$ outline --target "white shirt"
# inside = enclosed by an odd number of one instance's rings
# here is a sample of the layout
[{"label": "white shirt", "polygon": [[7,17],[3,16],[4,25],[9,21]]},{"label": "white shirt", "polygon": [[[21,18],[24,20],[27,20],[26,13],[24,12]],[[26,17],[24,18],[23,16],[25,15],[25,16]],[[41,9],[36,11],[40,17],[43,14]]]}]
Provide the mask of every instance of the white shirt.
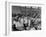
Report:
[{"label": "white shirt", "polygon": [[24,25],[19,22],[13,21],[13,25],[14,23],[16,27],[22,27]]},{"label": "white shirt", "polygon": [[27,18],[25,16],[24,21],[24,23],[27,23]]}]

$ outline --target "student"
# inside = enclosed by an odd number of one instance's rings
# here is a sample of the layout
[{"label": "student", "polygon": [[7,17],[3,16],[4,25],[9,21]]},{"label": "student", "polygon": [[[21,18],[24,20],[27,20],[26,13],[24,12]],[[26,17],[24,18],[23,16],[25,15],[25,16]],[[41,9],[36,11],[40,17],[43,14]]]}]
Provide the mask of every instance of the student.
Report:
[{"label": "student", "polygon": [[24,21],[23,26],[24,24],[24,29],[27,30],[28,25],[27,21],[27,17],[24,17]]},{"label": "student", "polygon": [[12,31],[19,31],[19,29],[17,29],[15,24],[13,25],[12,26]]}]

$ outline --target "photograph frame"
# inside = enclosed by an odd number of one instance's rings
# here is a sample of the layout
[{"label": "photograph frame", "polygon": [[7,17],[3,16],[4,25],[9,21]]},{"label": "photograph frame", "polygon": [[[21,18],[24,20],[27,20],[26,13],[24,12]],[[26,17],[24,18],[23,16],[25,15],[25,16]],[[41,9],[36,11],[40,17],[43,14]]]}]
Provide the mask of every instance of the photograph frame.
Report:
[{"label": "photograph frame", "polygon": [[[39,5],[42,7],[44,4],[36,4],[36,3],[5,2],[6,5],[5,6],[7,7],[5,9],[6,9],[6,13],[5,13],[6,16],[5,16],[6,19],[5,19],[6,21],[5,21],[5,35],[7,35],[10,34],[12,32],[10,27],[11,27],[11,25],[9,26],[10,23],[12,22],[10,22],[11,20],[10,20],[11,19],[11,15],[10,15],[11,13],[10,13],[10,6],[11,6],[11,4],[14,4],[15,5],[15,4],[31,4],[31,5]],[[10,17],[10,18],[9,17]],[[42,17],[41,18],[42,18]],[[10,22],[10,23],[9,22]],[[14,32],[13,33],[14,33]]]}]

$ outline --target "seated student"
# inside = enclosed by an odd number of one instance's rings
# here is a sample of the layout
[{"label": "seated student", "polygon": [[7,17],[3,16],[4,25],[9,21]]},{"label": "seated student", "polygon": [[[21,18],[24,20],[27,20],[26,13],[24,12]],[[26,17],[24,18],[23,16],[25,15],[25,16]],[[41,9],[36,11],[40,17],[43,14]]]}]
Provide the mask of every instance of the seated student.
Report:
[{"label": "seated student", "polygon": [[18,21],[19,22],[13,21],[14,26],[15,24],[16,29],[21,30],[25,29],[23,28],[23,24],[22,24]]},{"label": "seated student", "polygon": [[27,19],[26,28],[26,30],[30,30],[30,19]]},{"label": "seated student", "polygon": [[39,19],[36,19],[33,24],[32,24],[35,29],[36,30],[40,29],[38,28],[39,26],[40,23],[41,25],[40,20],[41,19],[37,20]]},{"label": "seated student", "polygon": [[13,25],[12,26],[12,31],[19,31],[19,29],[17,29],[15,24]]},{"label": "seated student", "polygon": [[27,17],[24,17],[24,21],[23,26],[24,24],[24,29],[27,30],[28,25],[27,21]]}]

